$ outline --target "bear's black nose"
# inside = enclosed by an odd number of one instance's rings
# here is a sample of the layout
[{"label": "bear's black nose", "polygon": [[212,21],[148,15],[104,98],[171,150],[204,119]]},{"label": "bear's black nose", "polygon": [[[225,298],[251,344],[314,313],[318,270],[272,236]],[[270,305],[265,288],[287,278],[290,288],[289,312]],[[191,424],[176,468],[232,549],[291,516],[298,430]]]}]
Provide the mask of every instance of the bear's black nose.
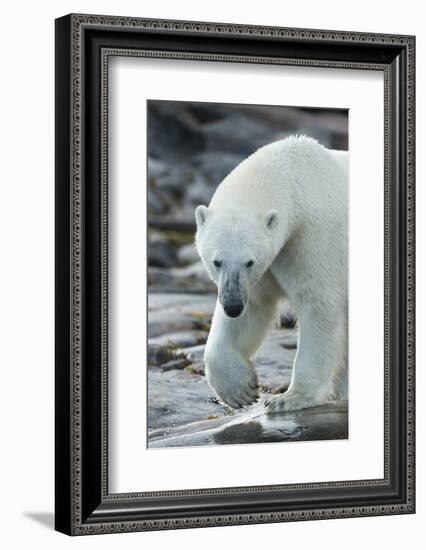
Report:
[{"label": "bear's black nose", "polygon": [[225,313],[228,317],[235,318],[240,316],[243,311],[244,307],[242,303],[237,303],[233,302],[235,303],[231,303],[224,305],[224,309]]}]

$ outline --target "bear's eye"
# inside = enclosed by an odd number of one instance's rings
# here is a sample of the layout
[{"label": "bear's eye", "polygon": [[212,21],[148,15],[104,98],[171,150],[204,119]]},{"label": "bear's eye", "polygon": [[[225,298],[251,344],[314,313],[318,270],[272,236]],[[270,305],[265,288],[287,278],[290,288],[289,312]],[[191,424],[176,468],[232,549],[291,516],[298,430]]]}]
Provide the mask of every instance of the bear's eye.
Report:
[{"label": "bear's eye", "polygon": [[213,263],[215,267],[220,268],[222,265],[222,261],[216,260],[214,260]]},{"label": "bear's eye", "polygon": [[247,268],[249,268],[253,266],[254,265],[254,261],[252,260],[248,260],[250,261],[246,262],[246,264],[245,264]]}]

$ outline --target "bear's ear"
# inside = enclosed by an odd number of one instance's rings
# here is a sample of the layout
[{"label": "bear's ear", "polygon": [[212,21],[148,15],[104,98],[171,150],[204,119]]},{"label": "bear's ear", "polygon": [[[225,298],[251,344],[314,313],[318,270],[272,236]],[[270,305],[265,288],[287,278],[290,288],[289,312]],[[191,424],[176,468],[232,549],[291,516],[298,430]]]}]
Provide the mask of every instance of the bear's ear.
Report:
[{"label": "bear's ear", "polygon": [[278,212],[275,210],[270,210],[266,215],[265,219],[266,227],[270,230],[275,229],[278,223]]},{"label": "bear's ear", "polygon": [[198,205],[195,210],[195,214],[196,222],[198,227],[202,227],[205,223],[208,215],[208,209],[207,207],[203,205]]}]

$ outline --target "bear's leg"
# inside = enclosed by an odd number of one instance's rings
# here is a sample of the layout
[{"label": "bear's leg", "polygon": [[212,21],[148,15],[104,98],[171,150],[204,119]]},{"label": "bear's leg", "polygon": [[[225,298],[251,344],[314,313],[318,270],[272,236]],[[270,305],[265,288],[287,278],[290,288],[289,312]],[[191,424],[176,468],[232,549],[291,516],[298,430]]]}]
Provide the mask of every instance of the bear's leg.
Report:
[{"label": "bear's leg", "polygon": [[347,368],[341,367],[343,368],[339,369],[335,376],[333,387],[334,385],[333,393],[335,400],[348,400],[348,372]]},{"label": "bear's leg", "polygon": [[341,355],[339,364],[333,380],[333,395],[336,400],[348,400],[348,339],[347,312],[346,308],[344,327],[344,332],[342,342]]},{"label": "bear's leg", "polygon": [[343,348],[346,344],[346,329],[343,312],[339,314],[331,311],[327,312],[322,307],[309,309],[300,319],[298,350],[293,368],[290,386],[284,394],[270,398],[264,402],[269,415],[284,411],[291,411],[320,405],[328,401],[333,394],[335,378],[341,367]]},{"label": "bear's leg", "polygon": [[218,301],[214,314],[205,352],[206,376],[209,384],[221,401],[234,408],[239,408],[250,405],[258,399],[258,380],[254,365],[250,360],[262,342],[276,315],[279,296],[278,289],[274,288],[266,297],[262,296],[261,303],[249,302],[245,311],[241,317],[232,319],[225,315],[221,306]]},{"label": "bear's leg", "polygon": [[205,355],[206,371],[206,377],[209,384],[221,401],[233,408],[241,408],[250,405],[258,400],[258,381],[256,372],[254,366],[251,361],[243,356],[240,351],[231,346],[228,342],[221,347],[217,344],[210,346]]}]

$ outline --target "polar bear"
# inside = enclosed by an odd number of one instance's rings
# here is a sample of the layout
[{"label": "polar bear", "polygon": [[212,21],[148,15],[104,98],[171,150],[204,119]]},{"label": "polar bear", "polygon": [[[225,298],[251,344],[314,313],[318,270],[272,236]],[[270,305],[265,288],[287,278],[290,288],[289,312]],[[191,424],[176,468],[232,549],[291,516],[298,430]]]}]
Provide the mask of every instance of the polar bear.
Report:
[{"label": "polar bear", "polygon": [[313,139],[303,136],[292,136],[262,147],[240,163],[218,186],[208,207],[200,204],[195,211],[197,229],[195,238],[197,250],[208,273],[218,288],[218,297],[205,350],[206,378],[221,401],[234,408],[247,407],[259,398],[258,381],[252,358],[277,316],[280,299],[288,299],[298,319],[298,348],[293,367],[290,385],[285,393],[269,397],[264,403],[268,414],[296,410],[319,405],[331,399],[347,399],[347,345],[348,283],[347,216],[348,194],[348,153],[341,151],[329,150]]}]

